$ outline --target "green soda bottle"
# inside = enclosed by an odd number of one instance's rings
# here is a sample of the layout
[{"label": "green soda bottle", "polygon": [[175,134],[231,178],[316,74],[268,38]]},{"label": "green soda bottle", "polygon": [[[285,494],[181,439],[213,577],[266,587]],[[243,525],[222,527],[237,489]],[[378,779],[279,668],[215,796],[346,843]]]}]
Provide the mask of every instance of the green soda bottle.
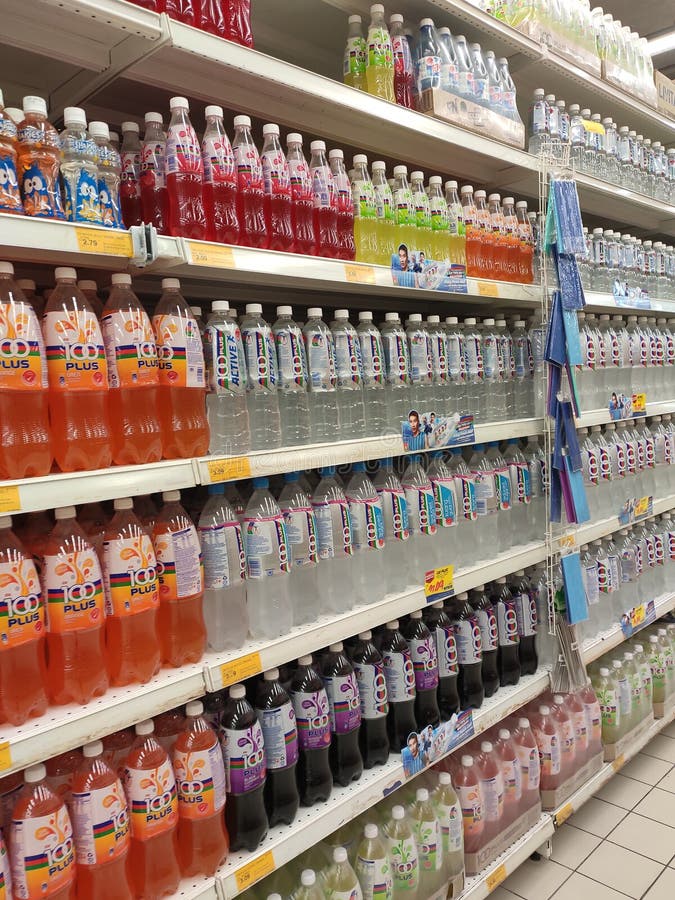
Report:
[{"label": "green soda bottle", "polygon": [[392,808],[391,818],[387,824],[385,832],[389,856],[391,864],[394,889],[393,900],[417,900],[418,896],[423,900],[423,896],[419,891],[419,854],[413,831],[402,806],[397,805]]},{"label": "green soda bottle", "polygon": [[425,788],[419,788],[416,792],[416,798],[409,811],[418,848],[420,872],[420,897],[429,898],[437,893],[443,883],[443,853],[441,832],[439,822],[433,805],[430,800],[429,791]]},{"label": "green soda bottle", "polygon": [[364,829],[364,836],[359,846],[355,867],[355,871],[360,884],[364,900],[394,900],[392,872],[385,843],[380,836],[378,826],[373,823],[367,823]]},{"label": "green soda bottle", "polygon": [[347,850],[343,847],[336,847],[333,851],[333,863],[326,874],[324,892],[327,900],[363,900],[362,891],[355,873],[348,860]]}]

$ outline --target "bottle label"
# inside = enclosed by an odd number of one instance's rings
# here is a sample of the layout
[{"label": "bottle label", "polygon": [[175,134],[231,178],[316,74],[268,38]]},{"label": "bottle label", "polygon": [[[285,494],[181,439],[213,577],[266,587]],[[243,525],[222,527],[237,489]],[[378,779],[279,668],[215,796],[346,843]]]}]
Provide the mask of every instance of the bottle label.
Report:
[{"label": "bottle label", "polygon": [[[11,864],[4,841],[0,839],[0,900],[11,900],[11,896],[10,892],[12,887],[11,874]],[[2,123],[0,120],[0,128]],[[9,835],[8,827],[7,831]]]},{"label": "bottle label", "polygon": [[537,611],[535,598],[525,591],[522,591],[515,595],[515,608],[517,620],[517,626],[519,638],[530,637],[535,636],[537,631]]},{"label": "bottle label", "polygon": [[13,549],[8,549],[3,552],[10,559],[0,562],[0,652],[34,641],[45,635],[45,613],[38,575],[32,558],[24,557],[20,552]]},{"label": "bottle label", "polygon": [[331,724],[331,731],[336,734],[344,734],[349,733],[359,728],[361,721],[360,701],[358,686],[355,674],[352,672],[344,676],[332,676],[323,678],[329,705]]},{"label": "bottle label", "polygon": [[[102,224],[97,172],[94,165],[81,162],[79,169],[61,172],[64,189],[64,202],[66,218],[70,221],[98,225]],[[83,155],[97,155],[97,150],[93,142],[81,142],[83,146]],[[140,194],[140,189],[137,181],[135,189]]]},{"label": "bottle label", "polygon": [[122,151],[120,155],[122,168],[121,175],[121,180],[125,187],[126,195],[131,199],[140,199],[140,178],[141,156],[140,152],[136,151]]},{"label": "bottle label", "polygon": [[212,185],[226,184],[236,188],[237,178],[234,153],[226,135],[217,133],[212,136],[204,136],[201,149],[204,172],[204,183]]},{"label": "bottle label", "polygon": [[233,148],[237,177],[237,188],[239,192],[251,195],[257,193],[263,195],[264,185],[262,163],[256,147],[250,144],[241,144]]},{"label": "bottle label", "polygon": [[475,488],[476,506],[476,510],[478,517],[496,514],[498,509],[498,496],[496,491],[495,478],[495,473],[488,471],[477,471],[472,472]]},{"label": "bottle label", "polygon": [[160,587],[160,601],[170,601],[193,597],[203,592],[203,569],[200,542],[195,528],[191,523],[185,527],[175,531],[161,532],[153,539],[157,561]]},{"label": "bottle label", "polygon": [[497,604],[497,616],[499,639],[499,647],[507,647],[513,645],[518,645],[519,639],[516,606],[514,600],[500,600]]},{"label": "bottle label", "polygon": [[432,358],[430,352],[429,343],[425,334],[417,332],[410,336],[410,375],[412,383],[417,384],[425,384],[430,382],[432,377]]},{"label": "bottle label", "polygon": [[[573,720],[576,745],[578,749],[585,753],[588,748],[588,742],[589,736],[587,726],[586,712],[585,708],[578,711],[576,709],[573,713]],[[637,684],[636,689],[636,695],[639,701],[642,685],[642,680],[639,674],[636,680]]]},{"label": "bottle label", "polygon": [[321,165],[311,168],[313,204],[315,209],[337,209],[337,192],[332,173],[328,165]]},{"label": "bottle label", "polygon": [[387,687],[383,662],[378,661],[373,663],[354,663],[354,671],[356,676],[360,700],[361,718],[371,720],[386,717],[388,710]]},{"label": "bottle label", "polygon": [[590,448],[582,451],[582,464],[585,483],[589,484],[598,485],[600,481],[600,476],[598,454],[594,448]]},{"label": "bottle label", "polygon": [[434,631],[434,635],[438,665],[439,678],[445,678],[454,676],[458,674],[458,655],[456,639],[454,630],[451,624],[447,625],[437,625]]},{"label": "bottle label", "polygon": [[143,309],[129,309],[112,312],[102,318],[101,327],[107,362],[109,384],[110,388],[132,388],[146,386],[156,386],[159,382],[159,367],[156,344],[149,318]]},{"label": "bottle label", "polygon": [[492,381],[496,380],[498,374],[499,368],[497,349],[495,337],[493,335],[489,335],[484,338],[481,350],[483,362],[483,369],[484,377]]},{"label": "bottle label", "polygon": [[173,766],[177,783],[178,811],[181,818],[194,820],[209,818],[216,814],[221,813],[225,805],[226,781],[223,760],[223,752],[216,738],[212,745],[205,749],[186,751],[175,749],[173,755]]},{"label": "bottle label", "polygon": [[382,652],[387,695],[389,703],[405,702],[415,698],[415,687],[416,679],[410,652],[407,648],[406,650],[386,651]]},{"label": "bottle label", "polygon": [[522,795],[522,775],[519,761],[517,757],[513,759],[502,759],[501,764],[502,777],[504,786],[504,797],[505,803],[515,804],[519,801]]},{"label": "bottle label", "polygon": [[211,391],[221,395],[231,391],[238,392],[246,386],[246,365],[244,357],[241,333],[237,324],[229,321],[207,326],[204,336],[204,347],[209,378],[209,387]]},{"label": "bottle label", "polygon": [[312,391],[326,391],[333,390],[336,385],[336,370],[334,346],[331,333],[316,330],[306,334],[305,338],[307,355],[307,362]]},{"label": "bottle label", "polygon": [[483,807],[484,817],[486,821],[495,823],[499,822],[503,813],[504,797],[504,786],[500,770],[497,776],[485,777],[481,777],[480,783],[483,799]]},{"label": "bottle label", "polygon": [[[58,177],[59,165],[57,160],[60,149],[58,134],[54,132],[53,136],[48,132],[30,126],[19,132],[20,143],[33,146],[27,154],[21,157],[18,164],[18,178],[22,194],[24,210],[27,216],[61,220],[65,218],[62,206],[60,186]],[[39,145],[51,147],[56,153],[48,153],[46,160],[38,149]]]},{"label": "bottle label", "polygon": [[387,526],[385,530],[386,534],[386,540],[408,540],[410,536],[408,509],[406,495],[402,489],[384,487],[386,488],[377,488],[381,501],[384,516]]},{"label": "bottle label", "polygon": [[78,866],[88,866],[101,865],[118,859],[128,852],[130,844],[130,826],[128,805],[121,783],[117,780],[108,786],[80,793],[72,792],[71,812],[76,848],[76,861]]},{"label": "bottle label", "polygon": [[105,390],[108,378],[106,356],[99,324],[93,312],[83,309],[71,310],[65,311],[49,312],[44,315],[44,330],[50,389],[56,391],[79,390]]},{"label": "bottle label", "polygon": [[316,520],[311,506],[291,508],[282,510],[286,532],[287,540],[290,550],[292,566],[297,567],[316,565],[319,559],[318,548]]},{"label": "bottle label", "polygon": [[171,387],[206,388],[204,359],[201,337],[197,323],[191,316],[165,315],[155,315],[152,321],[153,329],[156,337],[159,362],[159,385]]},{"label": "bottle label", "polygon": [[391,41],[388,29],[385,27],[371,27],[368,32],[367,41],[367,51],[368,55],[367,66],[372,67],[391,69],[393,68],[393,55]]},{"label": "bottle label", "polygon": [[[15,302],[11,303],[0,303],[0,388],[4,391],[42,391],[48,387],[46,354],[41,331],[35,312],[28,303]],[[0,208],[2,207],[1,186],[0,188]]]},{"label": "bottle label", "polygon": [[300,749],[305,750],[322,750],[329,747],[331,740],[331,720],[329,704],[325,689],[312,692],[296,692],[292,694],[292,701],[295,713]]},{"label": "bottle label", "polygon": [[128,616],[156,609],[159,604],[159,595],[157,569],[155,554],[151,540],[147,534],[141,532],[129,537],[106,541],[103,548],[103,561],[105,592],[105,608],[106,616]]},{"label": "bottle label", "polygon": [[90,544],[84,544],[82,548],[74,551],[44,556],[42,569],[43,593],[47,600],[46,615],[47,629],[53,633],[63,633],[80,629],[85,630],[104,626],[104,604],[101,568],[95,552]]},{"label": "bottle label", "polygon": [[174,773],[167,757],[157,768],[148,769],[125,768],[123,782],[131,813],[131,835],[134,840],[147,841],[175,828],[178,822],[178,805],[176,783]]},{"label": "bottle label", "polygon": [[398,333],[386,333],[382,336],[387,375],[387,384],[409,384],[410,363],[408,346],[404,332]]},{"label": "bottle label", "polygon": [[459,802],[448,804],[441,802],[435,803],[435,809],[438,816],[442,838],[443,850],[444,855],[451,853],[457,853],[463,851],[463,830],[462,811]]},{"label": "bottle label", "polygon": [[598,689],[597,696],[600,706],[603,727],[615,727],[619,725],[620,721],[619,699],[617,691],[607,686],[606,688]]},{"label": "bottle label", "polygon": [[418,488],[416,485],[404,485],[409,520],[412,533],[431,535],[435,535],[437,531],[436,522],[436,511],[433,490],[429,488]]},{"label": "bottle label", "polygon": [[360,346],[356,333],[349,331],[338,331],[334,335],[337,383],[340,387],[352,384],[360,385],[362,381],[362,370]]},{"label": "bottle label", "polygon": [[331,499],[321,503],[313,503],[318,535],[319,555],[320,559],[329,559],[345,555],[349,556],[353,554],[354,548],[352,537],[352,522],[350,509],[346,500]]},{"label": "bottle label", "polygon": [[391,868],[387,856],[374,859],[368,859],[359,855],[356,860],[354,868],[361,888],[363,900],[388,900],[393,897],[393,882]]},{"label": "bottle label", "polygon": [[428,638],[415,638],[408,640],[415,677],[416,691],[434,690],[438,687],[439,679],[438,661],[434,637],[430,635]]},{"label": "bottle label", "polygon": [[353,214],[352,185],[346,172],[337,171],[333,174],[333,178],[335,189],[335,198],[337,202],[336,208],[338,212]]},{"label": "bottle label", "polygon": [[306,390],[308,376],[303,339],[300,329],[296,327],[288,327],[274,333],[278,362],[278,375],[280,388],[289,388],[295,386],[299,386]]},{"label": "bottle label", "polygon": [[204,170],[201,149],[194,128],[188,123],[183,122],[176,125],[170,125],[167,136],[166,151],[166,175],[174,175],[191,174],[203,176]]},{"label": "bottle label", "polygon": [[259,578],[270,577],[290,572],[290,560],[288,550],[288,543],[283,515],[251,518],[245,518],[243,524],[245,547],[249,578]]},{"label": "bottle label", "polygon": [[488,609],[480,609],[475,612],[479,623],[481,638],[482,651],[484,652],[498,649],[498,627],[497,618],[492,606]]},{"label": "bottle label", "polygon": [[448,370],[453,382],[461,381],[464,367],[464,358],[461,337],[457,334],[449,334],[447,340],[447,350]]},{"label": "bottle label", "polygon": [[460,785],[456,789],[462,813],[464,836],[465,841],[471,837],[478,836],[482,834],[484,828],[482,799],[480,785],[477,783],[473,785]]},{"label": "bottle label", "polygon": [[481,631],[476,617],[472,615],[467,619],[461,619],[453,622],[453,628],[456,640],[458,660],[459,666],[464,666],[482,662],[482,652]]},{"label": "bottle label", "polygon": [[442,864],[442,840],[438,821],[435,817],[430,820],[413,820],[414,831],[418,848],[420,871],[435,872],[440,871]]},{"label": "bottle label", "polygon": [[504,467],[495,470],[495,488],[498,499],[498,505],[500,510],[509,510],[511,506],[511,482],[508,468]]},{"label": "bottle label", "polygon": [[271,149],[263,152],[261,157],[265,194],[269,196],[279,197],[291,201],[290,174],[284,153],[279,149]]},{"label": "bottle label", "polygon": [[482,378],[483,366],[481,351],[480,342],[477,336],[468,335],[464,343],[464,353],[465,369],[467,377],[472,380],[478,380]]},{"label": "bottle label", "polygon": [[275,708],[263,710],[257,709],[256,712],[262,729],[266,760],[268,770],[277,769],[284,769],[295,764],[299,757],[298,740],[298,732],[296,724],[296,718],[292,703],[288,701]]},{"label": "bottle label", "polygon": [[530,747],[516,742],[516,749],[519,760],[522,780],[522,788],[523,792],[528,792],[539,791],[541,766],[539,754],[537,747]]},{"label": "bottle label", "polygon": [[460,489],[461,504],[461,512],[464,518],[471,521],[475,521],[478,516],[476,493],[476,485],[473,475],[468,475],[458,474],[456,479]]},{"label": "bottle label", "polygon": [[270,328],[266,326],[261,328],[255,326],[242,329],[242,335],[247,366],[247,371],[249,382],[261,388],[273,389],[277,383],[277,377],[276,356],[274,346],[274,338]]},{"label": "bottle label", "polygon": [[13,887],[16,897],[31,900],[60,893],[69,894],[68,886],[75,880],[75,859],[73,833],[67,807],[63,805],[52,814],[21,819],[12,819],[11,829],[12,861],[11,867]]},{"label": "bottle label", "polygon": [[[22,205],[16,169],[16,152],[11,148],[3,141],[0,145],[0,211],[7,212],[22,212]],[[8,133],[8,118],[0,119],[0,136],[11,137],[11,132]],[[14,137],[17,129],[14,125]]]},{"label": "bottle label", "polygon": [[395,838],[387,837],[387,844],[392,873],[395,895],[403,897],[408,893],[416,898],[419,882],[419,862],[418,849],[414,837]]},{"label": "bottle label", "polygon": [[375,220],[377,216],[377,201],[374,187],[370,181],[356,180],[352,187],[353,213],[356,218]]},{"label": "bottle label", "polygon": [[457,513],[456,508],[455,485],[453,478],[441,477],[433,477],[432,484],[435,506],[436,522],[439,527],[450,527],[456,524],[456,517]]},{"label": "bottle label", "polygon": [[199,526],[199,536],[201,545],[204,570],[204,590],[215,591],[238,585],[246,579],[246,556],[244,548],[241,525],[237,520],[206,526]]},{"label": "bottle label", "polygon": [[361,355],[363,382],[365,387],[371,387],[375,385],[385,385],[385,372],[382,340],[379,333],[371,332],[358,334]]},{"label": "bottle label", "polygon": [[510,494],[512,502],[519,504],[529,504],[532,498],[532,494],[529,469],[527,463],[516,462],[509,465],[510,479]]},{"label": "bottle label", "polygon": [[558,734],[549,734],[535,727],[534,731],[539,751],[540,766],[542,774],[548,777],[559,775],[561,766],[561,751],[560,742]]},{"label": "bottle label", "polygon": [[157,141],[142,142],[141,166],[140,181],[142,186],[155,190],[163,190],[166,186],[166,141]]},{"label": "bottle label", "polygon": [[223,757],[225,765],[226,785],[227,793],[239,795],[248,793],[264,785],[266,777],[266,766],[263,734],[260,724],[257,720],[248,728],[236,729],[221,728],[221,740]]},{"label": "bottle label", "polygon": [[343,62],[344,63],[343,72],[343,76],[356,75],[361,76],[365,75],[367,50],[365,39],[361,36],[348,37]]},{"label": "bottle label", "polygon": [[353,532],[354,547],[358,550],[382,550],[384,546],[384,525],[382,509],[378,499],[370,499],[364,500],[357,498],[349,498],[349,503]]}]

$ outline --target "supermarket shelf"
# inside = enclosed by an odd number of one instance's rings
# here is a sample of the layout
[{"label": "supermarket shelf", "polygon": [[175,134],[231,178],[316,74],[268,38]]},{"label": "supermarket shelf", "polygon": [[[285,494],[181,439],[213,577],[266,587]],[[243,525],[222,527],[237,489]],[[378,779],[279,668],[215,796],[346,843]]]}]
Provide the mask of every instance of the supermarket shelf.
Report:
[{"label": "supermarket shelf", "polygon": [[[583,648],[583,655],[584,661],[587,665],[623,643],[626,639],[618,623],[610,629],[585,642]],[[655,606],[656,620],[675,609],[675,593],[667,593],[656,599]],[[634,634],[640,633],[638,629]]]},{"label": "supermarket shelf", "polygon": [[[245,873],[255,872],[258,861],[266,861],[258,877],[265,875],[286,864],[340,827],[389,795],[407,781],[400,759],[397,755],[383,766],[365,772],[359,780],[349,787],[334,789],[329,802],[307,809],[301,809],[292,825],[273,829],[254,853],[243,852],[232,854],[216,876],[220,883],[219,890],[223,898],[232,898],[242,893],[241,880]],[[549,671],[543,671],[523,679],[517,686],[502,689],[474,714],[474,728],[476,735],[490,727],[542,693],[549,684]]]},{"label": "supermarket shelf", "polygon": [[[616,421],[611,418],[608,407],[599,409],[583,412],[581,416],[575,419],[575,424],[577,428],[584,427],[589,427],[593,425],[606,424],[612,421]],[[670,400],[646,403],[646,417],[650,417],[670,413],[675,413],[675,400]]]},{"label": "supermarket shelf", "polygon": [[628,303],[623,297],[618,299],[611,294],[585,291],[586,305],[585,309],[592,312],[605,312],[618,311],[624,313],[625,315],[635,313],[643,315],[653,312],[663,312],[669,314],[675,314],[675,300],[670,300],[651,298],[640,305]]},{"label": "supermarket shelf", "polygon": [[219,900],[215,878],[212,876],[206,876],[202,878],[188,879],[182,879],[179,886],[178,891],[171,895],[168,900]]},{"label": "supermarket shelf", "polygon": [[[579,547],[606,536],[628,526],[621,523],[617,515],[609,518],[573,527],[564,534],[558,538],[559,547],[569,548],[574,546]],[[663,498],[654,499],[652,517],[675,508],[675,495],[669,495]]]}]

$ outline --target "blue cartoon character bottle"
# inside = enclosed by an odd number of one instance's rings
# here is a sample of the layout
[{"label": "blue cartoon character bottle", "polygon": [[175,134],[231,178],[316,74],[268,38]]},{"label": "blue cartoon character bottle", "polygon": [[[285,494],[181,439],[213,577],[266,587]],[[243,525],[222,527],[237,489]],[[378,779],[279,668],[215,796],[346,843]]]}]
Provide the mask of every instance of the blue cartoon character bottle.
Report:
[{"label": "blue cartoon character bottle", "polygon": [[103,122],[89,122],[89,132],[96,145],[98,162],[98,190],[102,223],[105,227],[123,229],[124,225],[122,221],[120,204],[121,160],[119,152],[110,141],[110,132],[107,124]]},{"label": "blue cartoon character bottle", "polygon": [[98,149],[94,141],[87,132],[87,123],[84,110],[76,107],[66,107],[64,111],[65,128],[61,135],[61,172],[64,188],[66,218],[70,221],[95,225],[102,225],[98,178]]},{"label": "blue cartoon character bottle", "polygon": [[17,156],[17,129],[15,124],[12,120],[4,111],[4,98],[0,90],[0,212],[7,213],[23,213],[23,208],[19,188],[16,168]]}]

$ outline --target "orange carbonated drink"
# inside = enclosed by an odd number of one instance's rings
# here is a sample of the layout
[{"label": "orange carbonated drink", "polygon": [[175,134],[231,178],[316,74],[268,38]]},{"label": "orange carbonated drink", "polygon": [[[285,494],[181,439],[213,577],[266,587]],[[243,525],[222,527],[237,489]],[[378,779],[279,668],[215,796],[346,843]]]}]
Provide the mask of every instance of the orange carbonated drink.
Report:
[{"label": "orange carbonated drink", "polygon": [[471,277],[480,276],[481,252],[481,234],[480,227],[477,221],[477,213],[472,186],[466,185],[461,187],[461,201],[465,232],[465,247],[467,275]]},{"label": "orange carbonated drink", "polygon": [[526,201],[518,201],[515,206],[517,221],[517,231],[519,242],[519,264],[518,269],[519,273],[518,280],[524,283],[532,283],[534,279],[534,270],[533,266],[534,254],[534,240],[531,223],[528,214]]},{"label": "orange carbonated drink", "polygon": [[110,432],[107,362],[99,323],[85,296],[76,286],[76,269],[60,267],[55,270],[56,285],[46,305],[43,323],[49,379],[49,399],[50,419],[55,425],[53,432],[53,445],[55,460],[63,472],[109,467],[112,459]]},{"label": "orange carbonated drink", "polygon": [[110,394],[110,408],[112,452],[114,462],[121,465],[140,464],[159,461],[162,454],[162,441],[159,416],[159,369],[155,339],[148,315],[131,287],[131,277],[126,274],[112,274],[112,290],[104,308],[101,324],[107,359]]},{"label": "orange carbonated drink", "polygon": [[503,221],[506,238],[506,242],[508,250],[507,255],[507,270],[504,276],[505,281],[517,282],[521,280],[520,273],[520,239],[518,233],[518,222],[513,197],[505,197],[503,203]]},{"label": "orange carbonated drink", "polygon": [[506,280],[509,267],[509,246],[501,204],[501,198],[499,194],[495,193],[488,196],[488,208],[490,216],[493,260],[493,271],[491,277],[497,280]]},{"label": "orange carbonated drink", "polygon": [[485,278],[494,278],[495,262],[495,244],[492,233],[492,223],[486,201],[486,192],[482,190],[475,191],[476,223],[479,234],[479,253],[477,263],[478,277]]},{"label": "orange carbonated drink", "polygon": [[159,588],[155,553],[151,539],[133,512],[132,498],[119,498],[114,501],[115,513],[104,534],[102,565],[105,591],[106,625],[106,658],[112,686],[121,686],[135,682],[146,683],[156,674],[160,666],[160,651],[157,633],[157,620],[159,604]]},{"label": "orange carbonated drink", "polygon": [[104,595],[100,562],[90,540],[75,519],[75,507],[56,508],[55,513],[56,522],[46,544],[42,570],[43,592],[47,606],[48,629],[47,638],[47,687],[50,700],[57,705],[69,703],[83,704],[106,691],[109,681],[105,661]]}]

